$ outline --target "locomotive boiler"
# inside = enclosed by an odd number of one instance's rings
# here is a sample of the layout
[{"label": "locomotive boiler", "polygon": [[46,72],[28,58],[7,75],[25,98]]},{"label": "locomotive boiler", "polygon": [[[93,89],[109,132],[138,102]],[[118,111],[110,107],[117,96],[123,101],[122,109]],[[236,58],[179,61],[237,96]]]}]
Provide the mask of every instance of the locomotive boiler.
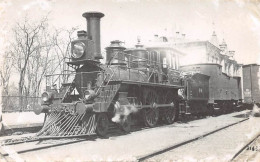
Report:
[{"label": "locomotive boiler", "polygon": [[[154,127],[161,120],[168,124],[173,123],[177,116],[179,111],[179,103],[178,90],[184,87],[184,83],[180,75],[178,60],[182,53],[170,47],[163,47],[151,46],[147,49],[139,42],[134,48],[126,49],[119,40],[112,41],[110,46],[106,48],[106,60],[104,65],[99,60],[104,58],[101,54],[100,39],[100,20],[105,14],[98,12],[87,12],[82,15],[87,21],[87,31],[78,31],[78,38],[71,43],[71,60],[66,64],[75,70],[71,74],[47,75],[47,81],[46,90],[42,95],[42,104],[35,107],[35,113],[46,113],[45,121],[42,129],[38,132],[37,136],[58,137],[70,137],[97,134],[104,137],[107,133],[109,128],[109,123],[113,122],[125,131],[129,132],[133,123],[140,122],[149,127]],[[59,83],[60,79],[64,81]]]}]

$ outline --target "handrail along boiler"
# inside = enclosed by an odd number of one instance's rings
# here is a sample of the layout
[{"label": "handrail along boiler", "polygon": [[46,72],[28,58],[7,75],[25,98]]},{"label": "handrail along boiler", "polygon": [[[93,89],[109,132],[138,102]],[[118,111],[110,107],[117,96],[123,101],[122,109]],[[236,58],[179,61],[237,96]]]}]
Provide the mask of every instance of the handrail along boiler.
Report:
[{"label": "handrail along boiler", "polygon": [[[173,123],[176,119],[178,115],[178,89],[183,88],[183,84],[178,67],[178,60],[180,53],[170,47],[159,47],[153,46],[145,48],[139,41],[135,48],[126,49],[119,40],[112,41],[110,46],[106,48],[106,63],[102,64],[99,59],[103,59],[100,48],[100,20],[105,14],[98,12],[87,12],[83,14],[87,21],[87,31],[78,31],[78,38],[71,43],[71,60],[66,64],[76,70],[73,73],[60,75],[47,75],[47,79],[50,85],[46,85],[46,90],[42,95],[42,102],[41,106],[36,106],[35,110],[36,114],[45,113],[46,117],[43,128],[38,132],[37,136],[57,136],[66,137],[86,135],[97,133],[98,135],[105,136],[108,131],[110,122],[114,122],[125,131],[129,132],[133,123],[141,122],[150,127],[154,127],[160,119],[169,124]],[[62,80],[67,82],[60,83]]]}]

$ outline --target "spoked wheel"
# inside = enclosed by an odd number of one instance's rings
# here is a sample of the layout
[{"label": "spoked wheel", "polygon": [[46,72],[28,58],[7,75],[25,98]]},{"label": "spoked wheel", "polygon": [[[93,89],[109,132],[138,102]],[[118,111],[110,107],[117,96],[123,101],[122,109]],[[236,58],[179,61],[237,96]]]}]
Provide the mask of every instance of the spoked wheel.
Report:
[{"label": "spoked wheel", "polygon": [[[145,108],[143,111],[144,122],[146,126],[153,127],[157,124],[159,117],[159,112],[158,108],[154,107],[156,106],[152,106],[149,108]],[[145,96],[145,105],[154,105],[159,102],[158,101],[159,97],[158,96],[155,92],[156,91],[151,90],[147,92]]]},{"label": "spoked wheel", "polygon": [[96,122],[97,120],[96,132],[98,135],[103,137],[107,135],[108,130],[109,126],[109,121],[107,115],[104,113],[99,113],[97,114],[97,118]]},{"label": "spoked wheel", "polygon": [[165,97],[164,102],[166,104],[172,104],[172,106],[170,107],[165,107],[163,111],[163,118],[166,124],[172,124],[174,121],[176,117],[177,106],[175,100],[174,102],[174,97],[172,93],[168,92]]},{"label": "spoked wheel", "polygon": [[131,115],[129,115],[127,116],[125,121],[121,123],[120,124],[121,129],[125,132],[128,133],[131,131]]}]

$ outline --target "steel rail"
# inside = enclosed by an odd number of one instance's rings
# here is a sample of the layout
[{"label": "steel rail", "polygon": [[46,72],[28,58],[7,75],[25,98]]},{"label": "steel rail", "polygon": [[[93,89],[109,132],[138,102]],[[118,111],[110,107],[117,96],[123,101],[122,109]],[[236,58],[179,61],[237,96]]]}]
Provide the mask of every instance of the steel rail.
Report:
[{"label": "steel rail", "polygon": [[231,159],[230,161],[234,161],[244,150],[254,142],[260,137],[260,133],[258,134],[251,139],[250,139],[248,143],[247,141],[247,145],[246,143],[241,149],[239,149]]},{"label": "steel rail", "polygon": [[[51,145],[47,146],[44,146],[35,148],[31,148],[18,151],[15,152],[18,154],[22,154],[24,153],[36,151],[49,148],[54,147],[62,146],[65,145],[77,143],[82,142],[88,140],[89,140],[94,137],[89,137],[91,138],[81,139],[75,140],[67,142],[56,144]],[[3,157],[5,157],[9,155],[9,153],[6,153],[2,154]],[[47,138],[40,138],[43,139],[54,139],[53,137],[51,138],[45,137]],[[86,137],[86,135],[81,135],[81,136],[82,137]],[[80,136],[75,136],[74,135],[74,139],[76,137],[80,137]],[[73,138],[72,136],[71,138]],[[58,139],[57,137],[56,139]]]},{"label": "steel rail", "polygon": [[5,144],[1,145],[0,146],[1,147],[9,145],[14,145],[23,143],[27,143],[36,141],[40,141],[39,140],[38,136],[37,138],[27,139],[29,138],[19,139],[17,141],[8,143],[3,143]]},{"label": "steel rail", "polygon": [[137,160],[138,161],[140,162],[146,160],[150,158],[166,152],[177,148],[184,145],[188,144],[195,141],[199,140],[208,136],[222,130],[235,125],[243,122],[249,119],[250,118],[245,118],[247,119],[244,119],[234,123],[228,125],[217,129],[196,137],[189,140],[184,141],[173,145],[169,147],[161,149],[152,153],[151,153],[138,157]]}]

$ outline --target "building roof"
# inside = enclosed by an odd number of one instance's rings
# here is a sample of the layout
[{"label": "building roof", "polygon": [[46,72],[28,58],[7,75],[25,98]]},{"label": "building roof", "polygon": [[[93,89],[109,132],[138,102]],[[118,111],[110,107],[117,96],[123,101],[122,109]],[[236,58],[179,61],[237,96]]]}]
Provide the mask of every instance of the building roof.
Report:
[{"label": "building roof", "polygon": [[255,64],[251,64],[243,65],[243,67],[254,66],[260,66],[259,64],[253,63]]}]

